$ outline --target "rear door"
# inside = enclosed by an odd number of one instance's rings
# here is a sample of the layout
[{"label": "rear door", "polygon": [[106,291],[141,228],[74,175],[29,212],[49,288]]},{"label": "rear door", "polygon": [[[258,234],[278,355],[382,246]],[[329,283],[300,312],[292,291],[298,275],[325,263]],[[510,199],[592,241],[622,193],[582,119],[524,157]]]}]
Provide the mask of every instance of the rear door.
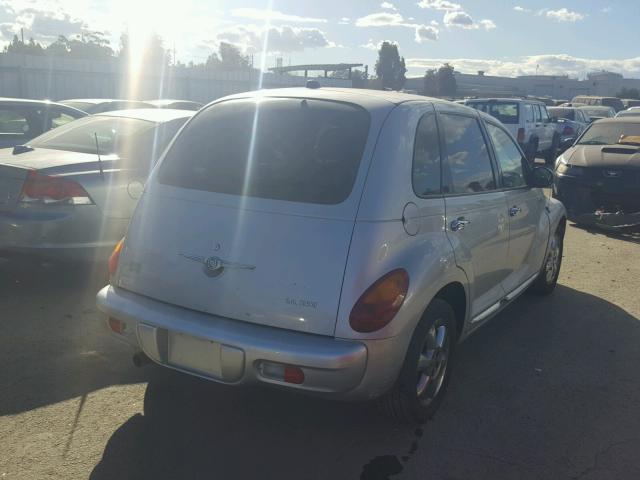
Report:
[{"label": "rear door", "polygon": [[507,293],[511,292],[532,276],[538,273],[546,245],[546,229],[547,218],[544,210],[545,198],[541,189],[532,188],[527,185],[525,176],[526,160],[516,143],[500,125],[489,122],[485,122],[486,129],[492,144],[496,160],[499,167],[501,187],[505,193],[507,201],[507,214],[509,221],[509,240],[506,277],[504,281],[504,288]]},{"label": "rear door", "polygon": [[456,262],[466,273],[470,283],[472,318],[481,319],[483,312],[493,307],[504,295],[502,283],[506,276],[508,236],[508,222],[506,216],[506,194],[497,189],[496,174],[489,152],[489,148],[477,117],[441,112],[438,118],[444,140],[444,159],[443,166],[447,235],[454,249]]},{"label": "rear door", "polygon": [[152,176],[131,223],[117,281],[121,287],[162,301],[224,317],[271,326],[326,335],[333,335],[349,246],[367,163],[381,122],[380,118],[353,104],[302,98],[251,98],[224,101],[201,110],[181,132]]}]

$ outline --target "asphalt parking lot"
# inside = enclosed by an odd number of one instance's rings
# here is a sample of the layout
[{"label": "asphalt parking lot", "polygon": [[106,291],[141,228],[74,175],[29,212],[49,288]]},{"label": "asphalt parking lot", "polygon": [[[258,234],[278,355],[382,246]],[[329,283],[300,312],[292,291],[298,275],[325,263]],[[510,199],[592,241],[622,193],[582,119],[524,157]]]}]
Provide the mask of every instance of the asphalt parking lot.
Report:
[{"label": "asphalt parking lot", "polygon": [[0,479],[136,479],[140,478],[383,479],[388,478],[455,479],[640,479],[640,294],[640,233],[612,235],[570,227],[567,232],[564,261],[558,289],[548,298],[525,295],[459,348],[456,368],[447,397],[435,418],[420,428],[400,428],[379,415],[373,406],[334,403],[266,389],[234,389],[174,374],[154,366],[139,369],[132,366],[130,350],[110,338],[94,303],[95,292],[105,283],[104,272],[81,268],[50,265],[26,268],[17,261],[0,262]]}]

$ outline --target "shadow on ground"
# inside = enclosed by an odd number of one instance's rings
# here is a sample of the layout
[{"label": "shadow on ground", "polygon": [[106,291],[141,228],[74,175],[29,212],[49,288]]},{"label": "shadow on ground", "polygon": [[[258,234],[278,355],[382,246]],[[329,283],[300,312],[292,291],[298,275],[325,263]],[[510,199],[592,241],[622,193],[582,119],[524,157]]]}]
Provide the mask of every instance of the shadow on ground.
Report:
[{"label": "shadow on ground", "polygon": [[583,230],[593,235],[603,235],[609,238],[620,240],[636,244],[640,244],[640,226],[620,228],[605,228],[579,224],[575,224],[572,226]]},{"label": "shadow on ground", "polygon": [[233,389],[165,371],[148,384],[143,415],[132,416],[113,434],[91,476],[92,480],[117,479],[205,478],[210,479],[249,478],[275,479],[346,478],[378,479],[397,478],[459,479],[566,478],[604,479],[640,477],[637,454],[640,449],[637,367],[640,363],[640,321],[620,308],[596,297],[561,286],[548,298],[525,295],[462,345],[448,395],[436,417],[421,429],[399,427],[379,415],[371,405],[339,404],[268,389]]},{"label": "shadow on ground", "polygon": [[107,283],[105,265],[74,264],[42,265],[17,259],[9,261],[0,259],[0,388],[0,415],[14,414],[84,395],[109,385],[144,382],[148,372],[133,368],[131,360],[131,350],[110,338],[103,317],[95,309],[95,293]]}]

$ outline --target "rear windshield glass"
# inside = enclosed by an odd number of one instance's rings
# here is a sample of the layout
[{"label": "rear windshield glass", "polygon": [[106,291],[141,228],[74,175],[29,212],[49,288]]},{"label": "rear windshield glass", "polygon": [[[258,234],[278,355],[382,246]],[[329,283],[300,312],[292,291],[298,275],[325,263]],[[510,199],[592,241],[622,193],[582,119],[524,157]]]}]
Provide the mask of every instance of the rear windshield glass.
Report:
[{"label": "rear windshield glass", "polygon": [[505,124],[515,124],[519,123],[518,103],[502,102],[472,102],[467,105],[486,113],[487,113]]},{"label": "rear windshield glass", "polygon": [[550,117],[555,118],[563,118],[571,120],[575,120],[575,114],[574,110],[570,109],[558,108],[547,108]]},{"label": "rear windshield glass", "polygon": [[614,145],[619,143],[623,144],[640,145],[640,123],[619,123],[595,123],[585,132],[578,142],[578,144],[585,145]]},{"label": "rear windshield glass", "polygon": [[196,116],[174,142],[164,159],[159,174],[160,183],[179,187],[228,194],[307,203],[336,204],[346,200],[352,189],[368,134],[370,118],[366,111],[356,106],[328,101],[287,98],[272,98],[257,101],[253,99],[232,100],[213,105]]},{"label": "rear windshield glass", "polygon": [[95,107],[95,104],[87,102],[66,101],[61,103],[67,106],[81,110],[85,112],[89,110],[93,107]]},{"label": "rear windshield glass", "polygon": [[607,107],[581,107],[590,117],[594,117],[607,118],[613,116],[611,110]]},{"label": "rear windshield glass", "polygon": [[36,148],[54,149],[95,154],[98,148],[101,155],[120,153],[126,150],[132,150],[134,146],[138,145],[141,138],[140,134],[154,128],[154,123],[142,120],[129,118],[101,116],[89,116],[67,124],[46,133],[32,140],[29,145]]}]

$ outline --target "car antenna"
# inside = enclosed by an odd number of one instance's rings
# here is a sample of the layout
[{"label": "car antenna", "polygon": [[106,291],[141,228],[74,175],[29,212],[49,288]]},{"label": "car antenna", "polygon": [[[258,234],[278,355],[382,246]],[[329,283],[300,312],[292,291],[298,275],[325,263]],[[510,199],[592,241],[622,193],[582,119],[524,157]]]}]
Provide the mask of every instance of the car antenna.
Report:
[{"label": "car antenna", "polygon": [[99,170],[102,177],[104,174],[101,157],[100,154],[99,150],[99,146],[96,132],[94,132],[95,143],[96,147],[96,151],[98,158]]}]

